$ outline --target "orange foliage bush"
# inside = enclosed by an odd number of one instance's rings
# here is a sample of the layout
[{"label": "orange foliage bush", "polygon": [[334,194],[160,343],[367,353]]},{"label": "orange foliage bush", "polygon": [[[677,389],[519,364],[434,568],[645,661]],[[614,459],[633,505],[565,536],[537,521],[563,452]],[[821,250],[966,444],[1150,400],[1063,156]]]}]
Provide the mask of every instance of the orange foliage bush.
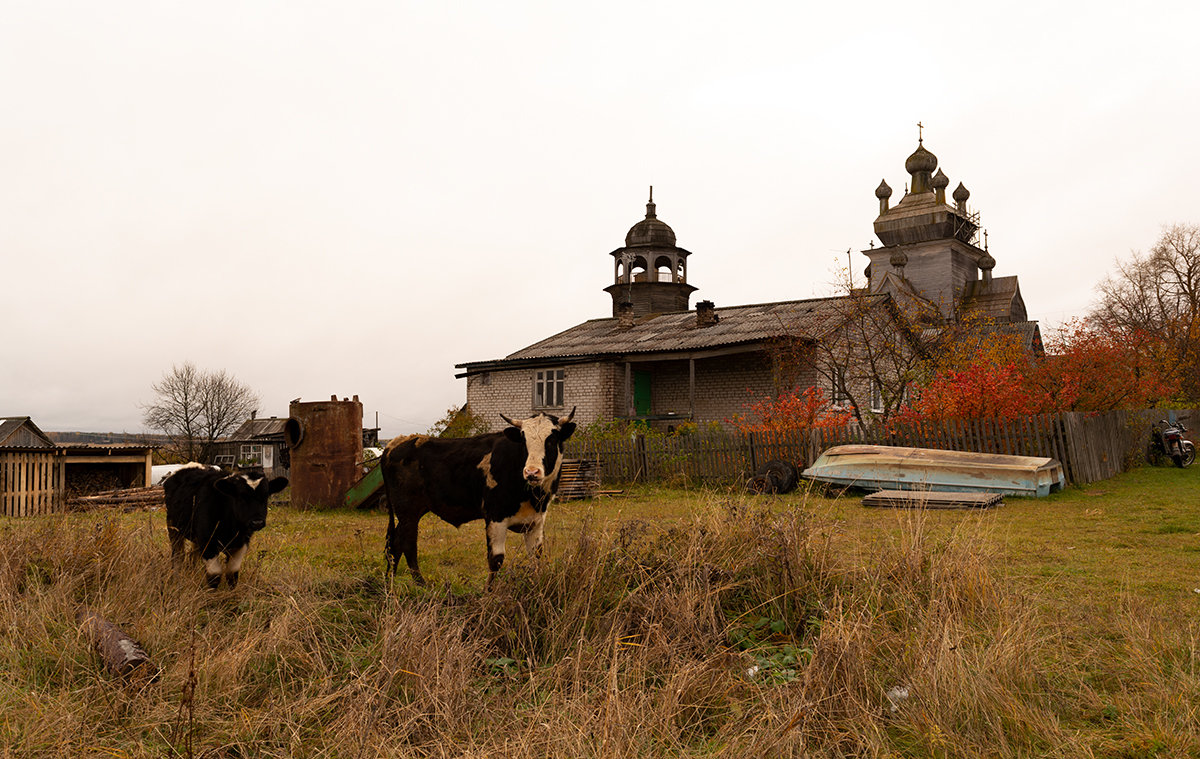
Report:
[{"label": "orange foliage bush", "polygon": [[820,388],[810,387],[800,392],[794,391],[745,405],[746,413],[734,417],[728,421],[743,432],[757,432],[761,431],[782,432],[802,431],[817,428],[843,426],[851,419],[852,412],[847,409],[833,407]]}]

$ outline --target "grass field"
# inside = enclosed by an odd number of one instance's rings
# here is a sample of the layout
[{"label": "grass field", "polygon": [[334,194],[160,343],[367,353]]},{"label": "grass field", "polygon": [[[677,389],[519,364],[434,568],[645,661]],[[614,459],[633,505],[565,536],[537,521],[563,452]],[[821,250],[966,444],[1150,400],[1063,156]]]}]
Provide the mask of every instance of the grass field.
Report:
[{"label": "grass field", "polygon": [[[423,521],[419,547],[428,589],[415,588],[404,571],[390,584],[382,576],[385,513],[273,509],[266,529],[254,538],[237,590],[204,591],[199,566],[171,566],[162,512],[92,513],[0,522],[0,756],[236,757],[549,756],[1200,757],[1200,469],[1149,468],[1043,499],[1015,499],[987,512],[866,510],[857,497],[827,498],[804,492],[769,498],[716,490],[632,489],[618,497],[555,504],[547,524],[547,552],[540,564],[526,558],[520,540],[511,541],[508,562],[491,592],[483,592],[486,567],[481,523],[455,529],[430,517]],[[74,619],[83,606],[96,609],[141,642],[154,660],[156,678],[121,683],[105,672]]]}]

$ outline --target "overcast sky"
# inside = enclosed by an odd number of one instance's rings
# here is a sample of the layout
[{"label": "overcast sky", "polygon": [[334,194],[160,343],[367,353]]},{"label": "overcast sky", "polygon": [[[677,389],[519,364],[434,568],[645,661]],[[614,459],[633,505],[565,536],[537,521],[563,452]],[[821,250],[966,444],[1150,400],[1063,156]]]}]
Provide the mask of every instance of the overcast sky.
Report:
[{"label": "overcast sky", "polygon": [[917,146],[917,121],[951,184],[964,183],[988,233],[997,276],[1018,274],[1030,316],[1049,328],[1086,311],[1115,260],[1152,246],[1165,224],[1200,223],[1200,60],[1196,53],[1200,3],[970,3],[458,2],[14,2],[0,2],[0,416],[29,415],[45,430],[140,431],[152,384],[176,363],[227,370],[261,394],[260,415],[286,415],[289,401],[360,395],[368,424],[378,415],[385,436],[424,430],[466,395],[454,364],[498,358],[587,319],[611,315],[612,251],[642,216],[651,183],[659,214],[690,252],[688,280],[719,307],[826,295],[848,248],[860,277],[878,208],[873,192],[882,177],[901,195],[908,180],[903,161]]}]

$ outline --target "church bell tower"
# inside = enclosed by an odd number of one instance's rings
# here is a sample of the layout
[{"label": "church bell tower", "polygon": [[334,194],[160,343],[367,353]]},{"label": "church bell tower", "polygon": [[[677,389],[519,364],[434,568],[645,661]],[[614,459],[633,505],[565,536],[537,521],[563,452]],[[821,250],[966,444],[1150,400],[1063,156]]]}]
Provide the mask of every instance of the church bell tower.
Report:
[{"label": "church bell tower", "polygon": [[645,218],[632,226],[626,236],[624,246],[611,252],[614,259],[614,283],[604,289],[613,297],[613,317],[618,316],[627,309],[631,309],[634,318],[649,314],[689,310],[690,295],[697,289],[687,283],[687,258],[691,252],[676,245],[676,237],[671,227],[657,218],[652,186],[650,192]]}]

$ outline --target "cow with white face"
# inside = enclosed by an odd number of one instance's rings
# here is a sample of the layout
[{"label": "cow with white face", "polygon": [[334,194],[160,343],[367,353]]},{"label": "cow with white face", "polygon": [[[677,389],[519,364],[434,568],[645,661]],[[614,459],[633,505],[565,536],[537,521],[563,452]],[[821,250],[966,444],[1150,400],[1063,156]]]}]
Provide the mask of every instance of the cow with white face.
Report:
[{"label": "cow with white face", "polygon": [[[217,589],[223,574],[231,589],[237,585],[240,568],[253,533],[263,528],[266,523],[269,496],[282,490],[289,483],[286,477],[267,479],[262,469],[254,468],[229,473],[197,463],[190,463],[169,476],[163,483],[166,500],[167,531],[173,559],[180,560],[184,554],[185,540],[191,543],[204,562],[208,587]],[[221,554],[225,554],[226,562],[222,563]]]},{"label": "cow with white face", "polygon": [[543,413],[519,421],[500,415],[510,425],[502,431],[467,438],[447,439],[416,435],[393,440],[384,451],[381,464],[389,508],[387,551],[390,572],[394,572],[402,554],[416,583],[425,584],[417,562],[417,524],[430,511],[456,527],[483,518],[488,549],[489,585],[504,561],[507,532],[523,533],[526,548],[532,555],[540,554],[546,510],[558,487],[563,445],[575,430],[574,409],[563,419]]}]

